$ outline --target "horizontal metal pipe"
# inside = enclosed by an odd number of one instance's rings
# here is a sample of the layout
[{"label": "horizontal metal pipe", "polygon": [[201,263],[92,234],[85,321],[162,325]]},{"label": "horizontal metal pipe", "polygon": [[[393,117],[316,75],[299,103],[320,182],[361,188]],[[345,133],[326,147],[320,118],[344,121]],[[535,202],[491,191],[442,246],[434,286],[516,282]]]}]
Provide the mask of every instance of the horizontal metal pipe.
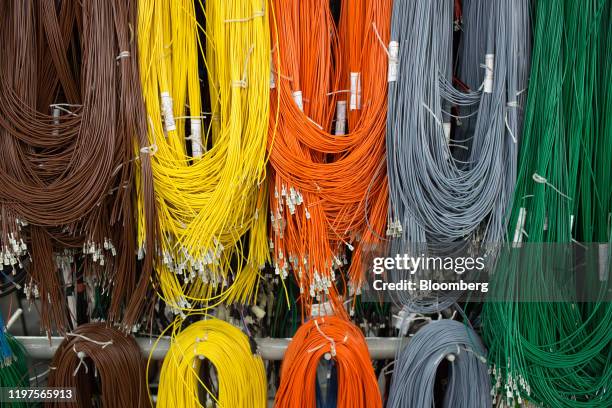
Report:
[{"label": "horizontal metal pipe", "polygon": [[[32,358],[37,359],[51,359],[64,337],[51,337],[51,339],[43,336],[17,336],[16,338],[22,343]],[[396,352],[402,343],[406,343],[407,339],[372,337],[366,338],[371,358],[377,360],[391,359],[395,357]],[[257,338],[258,351],[264,360],[282,360],[291,338]],[[141,337],[136,339],[144,356],[148,356],[155,345],[152,355],[153,360],[159,360],[163,359],[169,348],[169,337],[162,337],[155,346],[156,338],[143,338]]]}]

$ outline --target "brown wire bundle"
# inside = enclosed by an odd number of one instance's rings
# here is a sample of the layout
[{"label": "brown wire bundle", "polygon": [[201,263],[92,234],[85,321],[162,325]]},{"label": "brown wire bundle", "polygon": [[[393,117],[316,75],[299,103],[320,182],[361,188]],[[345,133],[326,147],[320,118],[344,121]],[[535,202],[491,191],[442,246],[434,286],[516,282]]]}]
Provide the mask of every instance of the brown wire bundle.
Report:
[{"label": "brown wire bundle", "polygon": [[[0,239],[4,263],[21,264],[27,241],[31,242],[29,271],[34,288],[28,288],[40,294],[42,324],[49,331],[54,324],[61,333],[70,325],[62,281],[52,255],[68,248],[72,257],[82,246],[86,276],[97,285],[114,291],[109,316],[118,320],[124,299],[133,294],[126,321],[131,326],[141,312],[150,276],[154,226],[153,192],[150,162],[147,154],[138,154],[146,140],[146,123],[140,87],[134,32],[136,13],[135,2],[94,0],[56,2],[52,0],[8,0],[0,3],[0,41],[7,47],[0,66],[0,211],[2,228]],[[135,265],[135,240],[132,210],[134,165],[140,163],[143,188],[147,197],[145,207],[149,227],[143,276],[138,286]]]},{"label": "brown wire bundle", "polygon": [[[99,384],[100,403],[104,407],[126,407],[137,408],[150,406],[145,372],[146,363],[134,338],[102,323],[91,323],[80,326],[66,337],[60,345],[53,358],[48,383],[49,387],[75,387],[77,407],[94,407],[92,398],[96,392],[95,387]],[[62,407],[73,407],[75,402],[63,402],[56,401],[45,404],[49,408]]]}]

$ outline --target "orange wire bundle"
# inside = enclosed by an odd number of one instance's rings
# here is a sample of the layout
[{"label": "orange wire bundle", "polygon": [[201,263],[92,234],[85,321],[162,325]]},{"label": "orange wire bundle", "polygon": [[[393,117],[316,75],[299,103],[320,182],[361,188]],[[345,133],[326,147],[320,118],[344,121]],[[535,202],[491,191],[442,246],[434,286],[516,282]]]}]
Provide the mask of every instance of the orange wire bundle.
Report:
[{"label": "orange wire bundle", "polygon": [[304,305],[310,305],[314,298],[329,300],[341,314],[340,301],[335,285],[335,272],[345,264],[346,249],[353,252],[349,275],[354,286],[358,288],[363,278],[359,270],[364,247],[377,243],[385,226],[388,194],[385,167],[385,134],[387,77],[380,70],[388,64],[386,45],[389,39],[391,0],[343,0],[339,24],[335,23],[327,0],[274,0],[272,20],[273,38],[274,82],[273,105],[278,105],[278,114],[271,122],[275,135],[269,142],[270,159],[274,172],[271,194],[272,243],[276,273],[284,277],[292,270],[298,281]]},{"label": "orange wire bundle", "polygon": [[337,367],[338,386],[337,395],[337,408],[347,407],[354,408],[364,407],[371,408],[382,407],[382,401],[377,381],[370,359],[366,342],[360,330],[347,320],[337,317],[329,316],[324,318],[310,320],[299,328],[289,345],[283,360],[281,371],[281,382],[276,394],[275,406],[279,408],[299,406],[304,407],[316,407],[316,394],[317,368],[321,358],[332,358]]}]

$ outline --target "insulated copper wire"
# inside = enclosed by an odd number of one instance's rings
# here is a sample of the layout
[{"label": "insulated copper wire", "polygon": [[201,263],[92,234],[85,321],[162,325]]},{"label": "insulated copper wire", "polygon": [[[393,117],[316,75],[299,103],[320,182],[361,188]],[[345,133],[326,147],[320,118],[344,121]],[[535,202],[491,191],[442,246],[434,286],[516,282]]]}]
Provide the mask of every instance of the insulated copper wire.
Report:
[{"label": "insulated copper wire", "polygon": [[[146,363],[134,338],[116,329],[101,323],[93,323],[80,326],[66,337],[57,350],[51,362],[48,387],[75,388],[76,405],[84,408],[97,406],[94,401],[97,393],[102,407],[129,407],[138,408],[150,406],[145,373]],[[50,408],[74,407],[74,402],[62,402],[57,400],[44,405]]]},{"label": "insulated copper wire", "polygon": [[[116,288],[111,307],[111,317],[118,319],[126,297],[137,289],[125,321],[132,325],[142,310],[150,277],[152,246],[147,252],[140,284],[136,287],[135,242],[132,209],[132,181],[138,163],[149,204],[153,203],[149,158],[139,154],[146,137],[146,125],[139,82],[133,29],[136,15],[134,2],[94,0],[56,2],[51,0],[31,1],[8,0],[0,4],[2,20],[0,39],[6,47],[5,57],[1,63],[0,94],[0,203],[2,214],[2,253],[5,264],[21,264],[29,242],[32,264],[28,267],[31,280],[27,293],[41,297],[42,324],[48,331],[54,326],[62,332],[70,325],[61,280],[53,255],[68,248],[73,257],[82,249],[87,279],[108,290]],[[153,206],[148,204],[146,210],[148,220],[153,218]],[[152,221],[149,233],[154,235],[155,227]]]}]

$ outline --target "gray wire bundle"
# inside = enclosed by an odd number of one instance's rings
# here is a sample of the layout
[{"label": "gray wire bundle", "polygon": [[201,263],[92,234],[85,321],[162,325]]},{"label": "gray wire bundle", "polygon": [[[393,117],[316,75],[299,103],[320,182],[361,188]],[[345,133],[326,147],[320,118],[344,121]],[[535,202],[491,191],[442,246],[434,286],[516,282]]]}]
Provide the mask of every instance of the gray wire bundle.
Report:
[{"label": "gray wire bundle", "polygon": [[[464,20],[458,71],[470,89],[461,91],[452,86],[453,1],[412,0],[394,2],[390,40],[398,43],[397,66],[397,80],[389,82],[387,130],[387,166],[390,194],[388,235],[393,237],[390,247],[391,254],[413,253],[425,243],[432,247],[446,247],[455,251],[475,239],[488,243],[503,243],[506,231],[506,212],[513,192],[516,175],[518,145],[522,120],[521,107],[525,97],[529,64],[529,29],[528,0],[463,1]],[[398,294],[400,303],[414,306],[415,311],[426,313],[448,307],[456,300],[456,296],[439,295],[419,300],[404,292]],[[460,125],[451,139],[450,130],[450,116],[457,118]],[[392,271],[390,280],[397,281],[405,277]],[[457,107],[459,115],[451,114],[451,106]]]},{"label": "gray wire bundle", "polygon": [[472,329],[457,321],[451,320],[436,320],[420,329],[396,358],[387,405],[388,408],[434,407],[434,389],[437,372],[445,359],[448,363],[448,383],[446,387],[443,406],[455,408],[472,408],[491,407],[492,401],[490,393],[491,381],[485,356],[486,351],[477,335]]}]

